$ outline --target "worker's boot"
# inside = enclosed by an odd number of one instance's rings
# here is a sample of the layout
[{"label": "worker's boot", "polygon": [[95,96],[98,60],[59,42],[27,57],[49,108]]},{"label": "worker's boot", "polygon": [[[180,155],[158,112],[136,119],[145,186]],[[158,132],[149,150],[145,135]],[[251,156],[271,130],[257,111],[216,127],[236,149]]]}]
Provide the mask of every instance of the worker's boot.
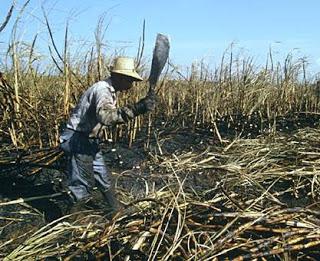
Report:
[{"label": "worker's boot", "polygon": [[71,213],[70,211],[74,206],[76,203],[75,197],[74,197],[70,191],[64,191],[62,197],[62,201],[60,205],[59,206],[61,210],[62,216],[67,215]]},{"label": "worker's boot", "polygon": [[102,193],[107,204],[108,205],[106,211],[107,214],[111,214],[112,215],[120,209],[120,204],[115,195],[114,189],[112,188],[111,188],[108,190],[102,191]]},{"label": "worker's boot", "polygon": [[68,191],[66,194],[66,198],[65,202],[67,206],[67,213],[65,214],[70,214],[87,210],[91,210],[94,208],[90,206],[92,199],[90,196],[85,197],[77,200],[73,194],[72,195],[71,191]]},{"label": "worker's boot", "polygon": [[71,214],[87,210],[86,207],[86,200],[80,200],[76,202],[70,207],[69,212]]}]

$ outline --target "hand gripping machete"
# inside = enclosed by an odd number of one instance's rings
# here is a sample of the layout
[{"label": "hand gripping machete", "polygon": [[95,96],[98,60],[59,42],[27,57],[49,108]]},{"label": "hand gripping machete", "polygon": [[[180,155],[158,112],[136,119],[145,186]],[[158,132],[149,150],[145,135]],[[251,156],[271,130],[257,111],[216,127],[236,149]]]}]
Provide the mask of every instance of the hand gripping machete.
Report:
[{"label": "hand gripping machete", "polygon": [[149,84],[149,93],[155,92],[155,88],[160,75],[167,61],[169,54],[170,45],[169,40],[167,36],[159,33],[156,38],[155,46],[153,51],[153,55],[151,69],[149,79],[148,78]]}]

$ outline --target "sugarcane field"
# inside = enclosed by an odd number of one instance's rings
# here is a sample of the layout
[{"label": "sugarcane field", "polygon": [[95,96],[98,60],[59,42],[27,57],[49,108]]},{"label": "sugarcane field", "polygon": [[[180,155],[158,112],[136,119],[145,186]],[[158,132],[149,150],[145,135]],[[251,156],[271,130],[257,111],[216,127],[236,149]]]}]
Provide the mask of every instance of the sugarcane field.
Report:
[{"label": "sugarcane field", "polygon": [[[152,29],[152,18],[139,17],[140,23],[136,29],[132,22],[112,14],[133,3],[113,1],[109,11],[102,15],[95,9],[95,18],[90,21],[92,30],[83,41],[74,36],[77,24],[85,30],[83,21],[74,17],[91,12],[82,3],[91,4],[86,1],[79,1],[81,10],[66,11],[70,18],[55,16],[55,12],[63,13],[62,1],[4,1],[0,14],[0,260],[8,261],[31,260],[235,260],[320,260],[320,74],[306,57],[290,52],[280,58],[271,47],[266,49],[261,63],[254,50],[244,51],[229,43],[220,54],[211,47],[217,60],[214,67],[201,58],[182,67],[177,61],[178,49],[186,50],[191,47],[178,44],[179,39],[164,19]],[[131,38],[124,33],[116,36],[119,42],[107,39],[112,28],[131,24]],[[127,39],[134,40],[135,52],[126,54]],[[143,6],[155,7],[146,1],[137,1]],[[34,34],[27,33],[33,28],[37,28]],[[137,17],[144,11],[137,10]]]}]

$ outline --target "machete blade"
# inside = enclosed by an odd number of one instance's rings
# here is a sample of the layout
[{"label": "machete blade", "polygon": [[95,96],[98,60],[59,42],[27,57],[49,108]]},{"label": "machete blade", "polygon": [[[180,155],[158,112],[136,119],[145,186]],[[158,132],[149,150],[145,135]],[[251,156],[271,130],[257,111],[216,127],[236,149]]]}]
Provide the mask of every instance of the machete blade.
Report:
[{"label": "machete blade", "polygon": [[150,74],[149,78],[150,90],[154,90],[155,87],[161,73],[165,65],[169,55],[169,51],[170,47],[169,38],[165,35],[161,34],[157,34],[157,36],[155,46],[153,52],[153,56]]}]

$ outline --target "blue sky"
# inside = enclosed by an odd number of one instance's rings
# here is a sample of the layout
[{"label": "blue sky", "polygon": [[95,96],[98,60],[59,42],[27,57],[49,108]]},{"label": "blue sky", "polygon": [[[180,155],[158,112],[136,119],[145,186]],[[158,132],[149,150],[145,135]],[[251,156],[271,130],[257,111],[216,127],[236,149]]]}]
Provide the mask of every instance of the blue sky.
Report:
[{"label": "blue sky", "polygon": [[[151,56],[153,43],[157,32],[161,32],[169,35],[171,39],[171,61],[177,65],[188,66],[194,61],[203,59],[210,64],[218,63],[224,51],[234,42],[234,49],[254,57],[257,65],[264,64],[270,46],[275,56],[281,60],[287,53],[292,52],[297,57],[307,57],[312,71],[320,72],[320,45],[319,20],[320,0],[215,0],[163,0],[159,1],[141,0],[51,0],[44,1],[31,0],[20,29],[20,36],[24,39],[31,39],[37,32],[40,36],[38,44],[46,47],[48,38],[43,21],[41,6],[42,4],[48,13],[56,41],[62,44],[65,23],[69,19],[70,29],[70,38],[77,43],[84,41],[94,41],[94,32],[99,18],[105,13],[105,23],[109,25],[106,31],[105,38],[106,43],[112,48],[122,49],[127,55],[135,55],[141,33],[143,20],[146,19],[146,56]],[[1,22],[11,2],[7,0],[2,0],[0,15]],[[6,42],[10,30],[10,26],[0,36],[0,42]],[[18,6],[22,5],[23,1],[17,0]]]}]

